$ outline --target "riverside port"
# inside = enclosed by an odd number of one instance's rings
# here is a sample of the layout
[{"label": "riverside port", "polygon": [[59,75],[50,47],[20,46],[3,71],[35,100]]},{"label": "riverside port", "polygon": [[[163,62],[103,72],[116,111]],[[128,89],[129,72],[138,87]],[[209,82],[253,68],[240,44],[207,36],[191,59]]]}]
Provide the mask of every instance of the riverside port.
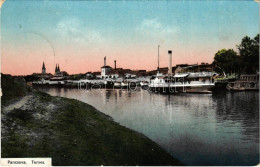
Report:
[{"label": "riverside port", "polygon": [[229,78],[225,76],[224,78],[214,71],[213,64],[201,63],[200,65],[196,64],[192,65],[184,64],[172,67],[172,51],[168,50],[169,60],[169,67],[163,68],[159,68],[159,45],[158,48],[158,65],[157,69],[147,74],[146,70],[141,70],[133,71],[129,69],[117,68],[116,61],[114,59],[114,69],[106,64],[106,57],[104,57],[104,64],[101,68],[101,73],[92,73],[88,72],[79,79],[71,78],[66,71],[61,71],[59,65],[56,65],[54,77],[49,72],[47,75],[44,61],[42,67],[42,73],[33,75],[38,77],[35,81],[35,77],[30,84],[34,86],[42,86],[75,87],[81,89],[85,86],[85,89],[95,89],[100,88],[111,89],[123,89],[134,90],[138,87],[147,88],[153,92],[172,93],[184,92],[193,93],[211,93],[215,90],[225,90],[227,89],[232,91],[253,90],[259,90],[259,72],[255,75],[244,75],[231,77]]}]

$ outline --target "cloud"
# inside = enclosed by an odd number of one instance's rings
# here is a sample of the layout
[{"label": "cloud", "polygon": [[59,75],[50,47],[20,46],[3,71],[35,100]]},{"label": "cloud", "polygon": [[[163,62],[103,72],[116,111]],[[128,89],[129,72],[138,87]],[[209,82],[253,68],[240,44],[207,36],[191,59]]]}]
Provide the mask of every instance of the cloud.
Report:
[{"label": "cloud", "polygon": [[156,19],[144,19],[140,25],[136,29],[138,32],[149,36],[154,37],[165,38],[169,36],[174,36],[178,32],[178,28],[176,27],[171,26],[167,25],[164,25]]},{"label": "cloud", "polygon": [[103,37],[102,37],[101,33],[96,30],[89,28],[85,27],[79,19],[75,18],[66,18],[68,19],[64,19],[57,23],[56,30],[60,37],[61,37],[65,40],[70,41],[68,42],[85,43],[99,43],[103,41]]}]

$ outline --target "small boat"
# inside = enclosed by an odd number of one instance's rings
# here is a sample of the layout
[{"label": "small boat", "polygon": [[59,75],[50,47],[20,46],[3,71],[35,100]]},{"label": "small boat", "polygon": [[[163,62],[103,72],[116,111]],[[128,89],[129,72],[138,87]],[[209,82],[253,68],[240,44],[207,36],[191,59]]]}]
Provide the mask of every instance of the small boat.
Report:
[{"label": "small boat", "polygon": [[123,88],[127,88],[129,84],[128,83],[127,81],[123,81],[122,83],[121,81],[121,87]]},{"label": "small boat", "polygon": [[143,88],[143,86],[148,86],[149,84],[149,82],[147,81],[141,81],[140,84]]},{"label": "small boat", "polygon": [[242,91],[247,90],[245,88],[238,85],[234,83],[229,83],[228,85],[227,83],[226,89],[230,91]]},{"label": "small boat", "polygon": [[121,87],[121,82],[115,82],[114,85],[114,87]]}]

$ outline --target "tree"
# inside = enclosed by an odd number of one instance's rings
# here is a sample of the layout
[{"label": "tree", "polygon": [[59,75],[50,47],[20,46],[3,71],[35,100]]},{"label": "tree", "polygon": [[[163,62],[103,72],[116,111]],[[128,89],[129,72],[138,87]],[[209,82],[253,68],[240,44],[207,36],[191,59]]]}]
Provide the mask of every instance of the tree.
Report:
[{"label": "tree", "polygon": [[243,71],[245,73],[252,74],[250,73],[255,73],[259,71],[259,34],[257,35],[252,40],[251,38],[247,36],[242,39],[241,44],[240,44],[237,46],[239,51],[240,56],[241,56]]},{"label": "tree", "polygon": [[216,72],[222,72],[225,76],[227,72],[228,73],[234,72],[239,69],[238,65],[240,61],[238,60],[240,59],[236,52],[232,49],[227,49],[229,50],[223,49],[219,51],[215,54],[213,65],[214,64],[216,67]]}]

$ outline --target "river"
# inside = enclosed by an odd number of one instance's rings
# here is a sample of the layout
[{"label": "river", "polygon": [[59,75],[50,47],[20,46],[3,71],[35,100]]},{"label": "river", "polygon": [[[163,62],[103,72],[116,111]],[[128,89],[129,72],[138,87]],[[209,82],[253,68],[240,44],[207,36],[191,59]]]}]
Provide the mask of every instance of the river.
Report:
[{"label": "river", "polygon": [[117,90],[92,90],[88,91],[84,90],[59,88],[42,88],[40,90],[54,96],[58,96],[76,99],[89,104],[106,114],[111,116],[114,120],[122,125],[139,132],[142,133],[154,141],[167,151],[174,157],[177,158],[187,165],[256,165],[259,161],[259,92],[223,92],[211,94],[186,94],[166,95],[150,93],[144,90],[130,92]]}]

